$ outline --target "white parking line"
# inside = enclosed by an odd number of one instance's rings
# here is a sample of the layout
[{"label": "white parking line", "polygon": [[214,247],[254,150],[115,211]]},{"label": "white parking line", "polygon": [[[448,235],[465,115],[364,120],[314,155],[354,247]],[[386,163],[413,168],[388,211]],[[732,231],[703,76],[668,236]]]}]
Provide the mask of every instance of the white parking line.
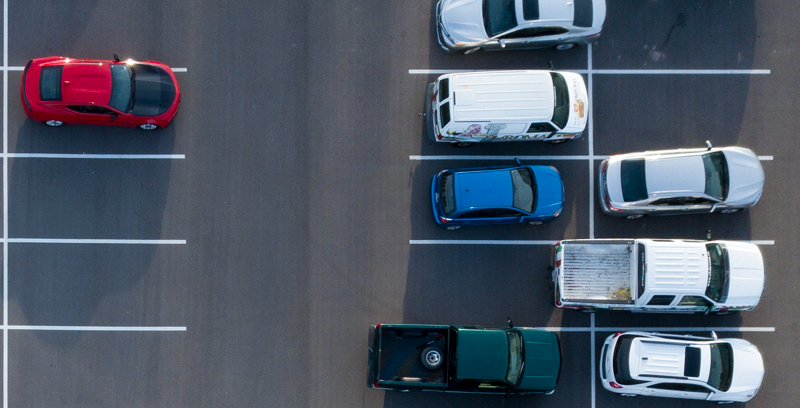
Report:
[{"label": "white parking line", "polygon": [[9,153],[5,155],[10,158],[41,158],[64,159],[157,159],[181,160],[186,158],[184,154],[63,154],[41,153]]},{"label": "white parking line", "polygon": [[531,327],[535,329],[557,332],[614,332],[638,331],[645,332],[709,332],[713,331],[718,332],[775,332],[775,327]]},{"label": "white parking line", "polygon": [[3,240],[7,243],[16,243],[49,244],[120,244],[143,245],[182,245],[186,244],[186,240],[151,240],[129,239],[59,239],[37,238],[7,238]]},{"label": "white parking line", "polygon": [[595,332],[595,315],[593,312],[590,316],[590,346],[591,372],[591,399],[592,403],[590,407],[595,408],[596,400],[596,381],[595,374],[596,368],[595,343],[596,339]]},{"label": "white parking line", "polygon": [[[560,241],[554,240],[552,241],[548,240],[409,240],[410,245],[553,245]],[[731,240],[735,241],[752,243],[756,245],[765,246],[775,245],[775,240]],[[572,239],[587,239],[585,238],[569,238]]]},{"label": "white parking line", "polygon": [[[593,73],[592,44],[587,45],[587,63],[588,71],[587,80],[588,84],[587,88],[588,96],[588,113],[587,128],[589,152],[589,232],[589,238],[595,238],[594,197],[594,156],[593,123]],[[594,381],[592,381],[592,394],[594,395]],[[592,399],[592,407],[594,408],[594,397]]]},{"label": "white parking line", "polygon": [[7,330],[36,331],[81,331],[104,332],[184,332],[188,329],[184,326],[49,326],[27,325],[8,325]]},{"label": "white parking line", "polygon": [[[764,75],[771,74],[771,70],[767,69],[751,69],[747,70],[725,69],[671,69],[667,70],[657,69],[577,69],[573,70],[569,69],[558,70],[568,72],[573,72],[581,74],[587,74],[591,71],[594,74],[607,75]],[[466,72],[501,71],[504,70],[476,69],[409,69],[409,74],[414,75],[427,75]]]},{"label": "white parking line", "polygon": [[8,151],[8,37],[8,0],[3,0],[3,65],[3,241],[3,343],[3,408],[8,408],[8,308],[8,241],[8,159],[7,155]]}]

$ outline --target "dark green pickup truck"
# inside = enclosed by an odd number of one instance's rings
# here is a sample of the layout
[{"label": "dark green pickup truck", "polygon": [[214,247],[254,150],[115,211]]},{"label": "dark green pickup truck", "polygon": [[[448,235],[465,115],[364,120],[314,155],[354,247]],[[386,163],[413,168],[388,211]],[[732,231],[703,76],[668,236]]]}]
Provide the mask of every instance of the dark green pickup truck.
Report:
[{"label": "dark green pickup truck", "polygon": [[559,377],[561,360],[559,340],[555,333],[529,328],[487,329],[477,326],[420,325],[400,324],[378,324],[370,328],[369,353],[369,384],[371,388],[404,391],[415,390],[468,393],[526,394],[539,393],[550,394],[554,392]]}]

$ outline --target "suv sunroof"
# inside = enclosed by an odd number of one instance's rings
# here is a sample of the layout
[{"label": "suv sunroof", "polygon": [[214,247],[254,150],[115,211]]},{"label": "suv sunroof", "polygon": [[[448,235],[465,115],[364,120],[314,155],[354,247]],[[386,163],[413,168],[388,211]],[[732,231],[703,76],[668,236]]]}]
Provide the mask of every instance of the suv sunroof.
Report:
[{"label": "suv sunroof", "polygon": [[685,350],[684,373],[683,373],[685,377],[698,377],[700,374],[700,368],[701,352],[700,348],[688,346]]},{"label": "suv sunroof", "polygon": [[526,20],[539,20],[539,0],[523,0],[522,4],[523,8],[523,18]]}]

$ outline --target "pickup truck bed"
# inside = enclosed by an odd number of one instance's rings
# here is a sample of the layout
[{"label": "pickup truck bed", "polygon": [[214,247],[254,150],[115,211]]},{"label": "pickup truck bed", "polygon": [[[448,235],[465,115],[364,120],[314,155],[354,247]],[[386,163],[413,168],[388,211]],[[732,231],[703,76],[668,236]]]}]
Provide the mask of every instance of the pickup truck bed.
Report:
[{"label": "pickup truck bed", "polygon": [[435,370],[429,370],[422,365],[421,358],[423,350],[430,346],[435,346],[442,350],[445,360],[447,356],[447,340],[448,330],[444,328],[425,328],[391,327],[383,326],[380,330],[380,359],[378,369],[378,379],[384,381],[409,383],[425,383],[429,386],[438,383],[446,386],[445,370],[447,366],[446,362],[439,368]]},{"label": "pickup truck bed", "polygon": [[561,289],[562,297],[571,301],[584,300],[615,301],[626,302],[631,300],[631,273],[632,243],[604,243],[600,242],[590,243],[581,243],[573,241],[567,243],[563,246],[562,283]]}]

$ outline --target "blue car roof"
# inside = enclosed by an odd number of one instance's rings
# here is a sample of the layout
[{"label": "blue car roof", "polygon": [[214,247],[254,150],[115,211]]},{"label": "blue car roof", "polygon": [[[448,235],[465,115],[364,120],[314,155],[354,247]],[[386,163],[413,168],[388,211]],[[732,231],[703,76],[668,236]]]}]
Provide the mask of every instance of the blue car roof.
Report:
[{"label": "blue car roof", "polygon": [[511,207],[513,203],[513,194],[512,181],[509,168],[496,170],[456,173],[455,178],[456,202],[459,211],[465,209],[471,208],[504,207]]}]

